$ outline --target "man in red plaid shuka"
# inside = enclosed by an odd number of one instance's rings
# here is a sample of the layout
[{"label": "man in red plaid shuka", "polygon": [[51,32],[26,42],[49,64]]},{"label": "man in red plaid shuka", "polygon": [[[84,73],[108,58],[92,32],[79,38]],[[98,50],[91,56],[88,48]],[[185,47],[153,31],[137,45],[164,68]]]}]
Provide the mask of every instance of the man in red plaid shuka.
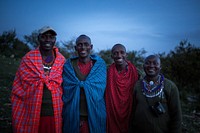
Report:
[{"label": "man in red plaid shuka", "polygon": [[13,85],[11,96],[12,108],[12,120],[13,132],[18,133],[62,133],[62,113],[63,103],[61,98],[63,93],[61,85],[62,81],[62,75],[63,67],[65,59],[54,45],[56,41],[56,32],[50,27],[46,26],[39,30],[38,40],[40,44],[39,47],[29,52],[22,58],[21,63],[17,72],[15,78]]},{"label": "man in red plaid shuka", "polygon": [[114,45],[111,52],[112,52],[111,57],[113,58],[114,62],[108,69],[107,83],[106,92],[105,96],[106,100],[107,126],[107,133],[128,133],[129,125],[129,124],[131,117],[133,98],[133,89],[135,84],[138,79],[138,74],[135,66],[128,61],[126,59],[126,51],[125,47],[121,44],[117,44],[115,45]]}]

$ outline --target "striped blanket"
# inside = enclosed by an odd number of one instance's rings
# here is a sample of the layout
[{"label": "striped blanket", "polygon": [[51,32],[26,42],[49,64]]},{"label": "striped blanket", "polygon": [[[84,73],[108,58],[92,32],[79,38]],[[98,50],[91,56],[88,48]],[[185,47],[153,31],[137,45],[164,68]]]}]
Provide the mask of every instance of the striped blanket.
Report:
[{"label": "striped blanket", "polygon": [[[105,133],[106,131],[106,113],[104,95],[106,84],[106,66],[104,61],[99,57],[95,55],[91,55],[91,59],[96,61],[95,62],[95,63],[87,77],[85,81],[81,81],[77,78],[74,70],[72,66],[71,61],[73,58],[68,59],[64,66],[63,75],[63,90],[64,88],[63,96],[64,106],[63,111],[64,127],[63,129],[64,133],[79,133],[80,119],[80,107],[79,109],[80,103],[80,87],[83,87],[86,97],[88,113],[88,117],[89,129],[91,133]],[[78,57],[73,57],[76,58]]]},{"label": "striped blanket", "polygon": [[17,133],[38,133],[41,106],[43,91],[44,84],[46,84],[47,88],[51,91],[54,111],[56,133],[62,133],[62,110],[63,106],[62,97],[62,85],[61,87],[62,80],[62,76],[63,66],[66,59],[59,53],[57,48],[53,48],[56,53],[56,58],[53,65],[49,76],[44,76],[44,70],[42,64],[42,58],[38,48],[33,50],[28,53],[23,57],[19,68],[16,74],[14,81],[11,95],[12,109],[12,119],[13,131]]}]

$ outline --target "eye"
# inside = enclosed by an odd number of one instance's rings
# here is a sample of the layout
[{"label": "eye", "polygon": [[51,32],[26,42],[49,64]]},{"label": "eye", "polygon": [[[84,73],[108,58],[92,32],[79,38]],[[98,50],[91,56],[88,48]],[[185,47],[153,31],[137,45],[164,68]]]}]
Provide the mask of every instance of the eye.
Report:
[{"label": "eye", "polygon": [[88,43],[84,43],[84,46],[88,47],[90,44]]},{"label": "eye", "polygon": [[82,46],[82,43],[79,43],[75,46],[80,47]]},{"label": "eye", "polygon": [[48,37],[52,40],[53,40],[57,37],[51,35]]},{"label": "eye", "polygon": [[150,62],[145,62],[145,65],[150,65]]},{"label": "eye", "polygon": [[45,35],[41,35],[40,38],[41,39],[46,39]]},{"label": "eye", "polygon": [[113,52],[113,56],[117,56],[117,52]]},{"label": "eye", "polygon": [[126,54],[125,51],[121,51],[122,56],[123,55]]},{"label": "eye", "polygon": [[90,45],[90,44],[86,42],[84,43],[77,43],[77,45],[76,46],[80,48],[83,47],[89,47]]},{"label": "eye", "polygon": [[156,65],[160,64],[156,61],[152,63],[154,64],[152,65]]},{"label": "eye", "polygon": [[47,40],[47,39],[51,40],[55,40],[57,38],[55,36],[51,35],[40,35],[40,39],[43,40]]}]

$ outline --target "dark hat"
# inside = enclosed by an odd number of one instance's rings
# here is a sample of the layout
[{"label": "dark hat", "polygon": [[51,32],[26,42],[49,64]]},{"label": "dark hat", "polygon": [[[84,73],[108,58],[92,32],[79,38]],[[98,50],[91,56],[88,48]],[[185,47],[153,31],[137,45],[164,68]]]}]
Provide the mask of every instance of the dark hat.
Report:
[{"label": "dark hat", "polygon": [[54,29],[49,26],[46,26],[42,27],[39,31],[38,30],[39,34],[43,34],[48,31],[51,31],[54,35],[58,35],[57,34]]}]

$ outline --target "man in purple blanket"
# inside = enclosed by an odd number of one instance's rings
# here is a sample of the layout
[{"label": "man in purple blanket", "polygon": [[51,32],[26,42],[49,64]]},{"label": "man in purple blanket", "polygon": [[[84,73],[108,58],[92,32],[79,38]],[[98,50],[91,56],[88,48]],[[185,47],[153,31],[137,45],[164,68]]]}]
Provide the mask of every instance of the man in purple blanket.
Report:
[{"label": "man in purple blanket", "polygon": [[64,104],[63,113],[63,121],[64,119],[63,132],[66,133],[106,133],[106,111],[105,106],[104,95],[106,84],[106,65],[103,59],[95,55],[90,54],[93,46],[89,37],[85,35],[80,35],[77,39],[75,49],[79,55],[77,57],[73,57],[68,59],[64,65],[63,76],[63,90],[64,88],[63,97]]}]

